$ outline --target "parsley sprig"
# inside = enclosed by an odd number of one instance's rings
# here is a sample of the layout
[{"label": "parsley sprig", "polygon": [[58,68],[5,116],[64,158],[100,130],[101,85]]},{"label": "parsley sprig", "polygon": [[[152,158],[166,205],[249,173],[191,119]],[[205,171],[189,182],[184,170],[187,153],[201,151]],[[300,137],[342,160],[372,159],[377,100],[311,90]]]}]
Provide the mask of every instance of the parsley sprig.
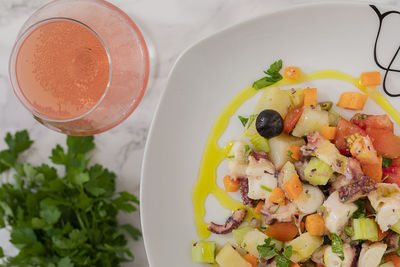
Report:
[{"label": "parsley sprig", "polygon": [[340,237],[336,234],[332,233],[329,234],[331,235],[329,235],[332,242],[332,252],[336,253],[343,262],[344,259],[343,243]]},{"label": "parsley sprig", "polygon": [[279,241],[271,239],[273,238],[269,238],[264,240],[265,243],[262,245],[258,245],[257,248],[257,252],[258,250],[260,256],[259,260],[266,257],[275,257],[275,262],[276,260],[277,267],[290,267],[291,265],[291,261],[289,260],[292,255],[292,246],[284,246],[282,242],[283,250],[282,252],[281,252],[272,241],[282,243]]},{"label": "parsley sprig", "polygon": [[89,166],[89,158],[87,154],[95,148],[94,137],[67,137],[67,151],[59,144],[53,149],[50,158],[52,163],[63,166],[66,175],[60,176],[55,168],[45,164],[39,166],[18,162],[18,157],[20,153],[28,149],[32,144],[27,131],[19,131],[14,136],[7,134],[5,140],[9,148],[0,152],[0,173],[13,168],[15,172],[13,183],[3,183],[0,188],[0,228],[11,227],[11,241],[19,250],[19,254],[14,257],[4,257],[3,251],[0,247],[0,257],[5,262],[0,266],[45,266],[52,267],[119,266],[123,262],[131,261],[135,257],[127,247],[126,233],[136,240],[142,235],[138,229],[128,224],[120,225],[116,217],[121,210],[129,213],[137,210],[138,200],[135,196],[125,191],[115,195],[115,183],[116,175],[98,164]]},{"label": "parsley sprig", "polygon": [[270,65],[269,69],[263,72],[268,76],[266,76],[258,80],[253,83],[253,88],[254,88],[258,90],[276,83],[282,79],[282,75],[278,72],[282,69],[282,60],[279,60]]}]

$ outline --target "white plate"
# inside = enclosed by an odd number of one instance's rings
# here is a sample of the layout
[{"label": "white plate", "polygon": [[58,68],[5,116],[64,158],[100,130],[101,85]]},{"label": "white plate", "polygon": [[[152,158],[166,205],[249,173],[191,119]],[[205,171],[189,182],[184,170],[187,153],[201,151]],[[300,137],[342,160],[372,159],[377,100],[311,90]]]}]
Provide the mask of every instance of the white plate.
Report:
[{"label": "white plate", "polygon": [[[169,81],[151,128],[147,144],[142,171],[141,190],[141,211],[144,239],[149,261],[151,267],[177,267],[204,266],[191,262],[191,242],[198,239],[193,219],[192,198],[192,190],[197,177],[205,143],[215,120],[223,109],[237,93],[263,75],[262,71],[275,60],[282,59],[285,65],[298,65],[306,73],[324,69],[337,69],[357,77],[362,71],[380,70],[374,60],[374,45],[379,25],[378,14],[367,4],[355,4],[334,3],[301,6],[256,18],[227,29],[200,42],[188,49],[179,59],[170,75]],[[400,43],[400,14],[392,14],[385,17],[377,50],[378,59],[384,67],[388,66]],[[319,87],[319,100],[330,100],[336,102],[341,92],[345,90],[356,90],[352,85],[337,81],[325,80],[307,84]],[[222,222],[228,213],[210,199],[207,203],[208,213],[206,218]],[[240,135],[241,131],[239,120],[234,116],[220,143],[227,141]],[[393,86],[395,79],[399,85],[396,73],[390,72],[387,84],[388,90],[400,92],[400,86]],[[376,104],[368,99],[366,112],[383,113]],[[250,114],[253,107],[249,103],[238,110],[238,114]],[[400,107],[400,98],[389,98],[393,105]],[[400,62],[395,60],[392,68],[400,68]],[[226,170],[224,165],[220,171],[222,175]],[[390,9],[378,7],[382,12]]]}]

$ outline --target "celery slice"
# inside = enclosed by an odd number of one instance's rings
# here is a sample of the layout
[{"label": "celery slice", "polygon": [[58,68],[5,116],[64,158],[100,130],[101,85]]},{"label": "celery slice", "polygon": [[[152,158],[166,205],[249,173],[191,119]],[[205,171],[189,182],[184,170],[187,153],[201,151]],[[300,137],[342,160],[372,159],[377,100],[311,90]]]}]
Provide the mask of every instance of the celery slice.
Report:
[{"label": "celery slice", "polygon": [[400,220],[390,228],[391,230],[399,234],[400,234]]},{"label": "celery slice", "polygon": [[242,226],[234,230],[233,231],[234,240],[235,240],[237,245],[240,246],[242,244],[244,237],[249,231],[253,229],[254,228],[248,225],[244,225],[246,226]]},{"label": "celery slice", "polygon": [[307,165],[304,171],[305,177],[312,185],[326,185],[329,179],[332,175],[333,171],[330,165],[319,159],[314,157],[310,161]]},{"label": "celery slice", "polygon": [[353,234],[352,239],[355,240],[364,240],[377,241],[378,239],[378,230],[376,222],[373,219],[369,218],[361,218],[357,219],[353,219],[352,223],[353,229]]},{"label": "celery slice", "polygon": [[270,146],[269,148],[268,140],[260,135],[256,134],[258,135],[256,135],[250,139],[250,141],[253,145],[256,151],[263,151],[267,153],[270,151]]},{"label": "celery slice", "polygon": [[213,241],[198,241],[192,243],[192,262],[210,263],[214,263],[215,259],[216,243]]}]

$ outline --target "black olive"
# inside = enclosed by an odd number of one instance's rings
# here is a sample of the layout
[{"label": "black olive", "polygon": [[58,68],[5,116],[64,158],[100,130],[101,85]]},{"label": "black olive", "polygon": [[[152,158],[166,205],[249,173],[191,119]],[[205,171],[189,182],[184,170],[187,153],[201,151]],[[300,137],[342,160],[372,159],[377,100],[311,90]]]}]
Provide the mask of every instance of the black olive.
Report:
[{"label": "black olive", "polygon": [[256,120],[256,128],[258,133],[262,136],[268,139],[279,135],[282,133],[284,125],[283,124],[283,120],[279,113],[274,110],[272,110],[266,109],[259,113]]}]

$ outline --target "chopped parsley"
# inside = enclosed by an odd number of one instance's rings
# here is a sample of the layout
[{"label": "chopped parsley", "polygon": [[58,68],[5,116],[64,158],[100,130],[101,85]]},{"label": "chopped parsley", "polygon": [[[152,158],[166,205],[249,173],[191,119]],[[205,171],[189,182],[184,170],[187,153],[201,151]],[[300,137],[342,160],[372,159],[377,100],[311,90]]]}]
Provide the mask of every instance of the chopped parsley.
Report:
[{"label": "chopped parsley", "polygon": [[342,261],[344,260],[343,243],[341,239],[337,234],[331,233],[330,234],[330,238],[332,242],[332,252],[336,253]]},{"label": "chopped parsley", "polygon": [[366,218],[366,208],[364,202],[360,200],[357,200],[353,202],[358,206],[358,209],[353,213],[352,217],[356,219],[359,218]]},{"label": "chopped parsley", "polygon": [[400,257],[400,239],[399,237],[398,245],[398,249],[395,251],[396,255]]},{"label": "chopped parsley", "polygon": [[241,122],[244,127],[245,127],[247,122],[248,122],[249,118],[244,117],[239,115],[238,118]]},{"label": "chopped parsley", "polygon": [[245,154],[247,154],[250,150],[250,149],[249,145],[245,145],[244,149],[245,147]]},{"label": "chopped parsley", "polygon": [[353,232],[350,227],[345,227],[344,231],[345,231],[348,236],[352,236],[353,234]]},{"label": "chopped parsley", "polygon": [[276,209],[273,213],[274,214],[279,210],[280,206],[279,204]]},{"label": "chopped parsley", "polygon": [[231,155],[226,158],[230,159],[235,158],[235,156],[233,155]]},{"label": "chopped parsley", "polygon": [[393,159],[389,158],[387,158],[383,157],[382,160],[382,168],[386,168],[391,167],[391,166]]},{"label": "chopped parsley", "polygon": [[248,120],[246,129],[250,129],[249,128],[255,120],[256,119],[258,115],[257,114],[254,114],[250,115]]},{"label": "chopped parsley", "polygon": [[268,76],[266,76],[258,80],[253,83],[253,88],[257,89],[258,90],[271,85],[274,84],[282,79],[282,75],[278,72],[282,69],[282,60],[279,60],[270,65],[270,66],[268,70],[263,72]]},{"label": "chopped parsley", "polygon": [[368,118],[368,115],[362,114],[357,117],[361,120],[365,120],[364,119]]},{"label": "chopped parsley", "polygon": [[257,252],[258,250],[260,256],[259,260],[266,257],[271,257],[271,256],[275,257],[276,265],[278,267],[290,267],[291,265],[290,257],[292,256],[292,246],[286,246],[286,248],[282,242],[283,249],[282,253],[279,249],[277,249],[275,244],[271,242],[274,240],[276,242],[281,242],[270,238],[264,240],[265,243],[262,245],[258,245],[257,248]]},{"label": "chopped parsley", "polygon": [[263,185],[260,185],[260,188],[269,192],[273,192],[271,191],[273,190]]},{"label": "chopped parsley", "polygon": [[288,151],[287,155],[290,157],[293,155],[293,152],[289,150]]}]

